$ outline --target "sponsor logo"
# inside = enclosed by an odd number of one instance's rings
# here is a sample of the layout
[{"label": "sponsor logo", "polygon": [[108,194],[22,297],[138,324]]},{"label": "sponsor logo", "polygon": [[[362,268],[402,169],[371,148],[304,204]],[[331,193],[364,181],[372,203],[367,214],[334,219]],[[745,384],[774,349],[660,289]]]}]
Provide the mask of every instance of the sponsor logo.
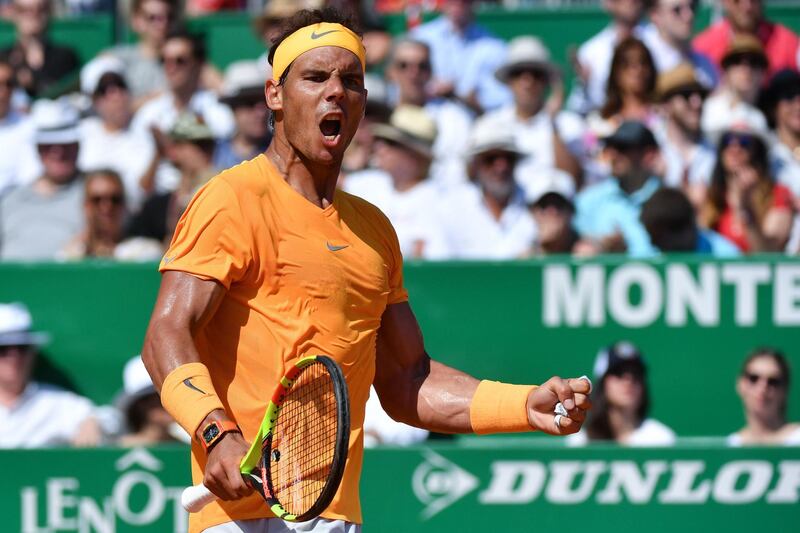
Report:
[{"label": "sponsor logo", "polygon": [[192,383],[191,384],[190,378],[187,378],[183,380],[183,384],[189,388],[198,392],[205,395],[207,394],[206,392],[202,390],[197,387]]},{"label": "sponsor logo", "polygon": [[311,39],[315,40],[320,38],[326,35],[332,33],[340,31],[338,30],[331,30],[317,34],[314,30],[313,32],[312,30]]},{"label": "sponsor logo", "polygon": [[333,252],[335,252],[339,251],[348,247],[350,245],[333,245],[328,242],[326,242],[327,249]]},{"label": "sponsor logo", "polygon": [[711,469],[704,460],[651,460],[639,462],[624,460],[572,460],[554,461],[502,460],[492,461],[481,477],[433,451],[427,450],[423,453],[424,461],[417,466],[412,477],[412,491],[424,507],[420,515],[422,520],[428,520],[474,491],[476,501],[467,501],[469,505],[528,505],[538,502],[563,505],[578,505],[588,503],[607,505],[647,504],[656,506],[685,505],[701,505],[711,502],[726,505],[767,504],[774,505],[796,505],[800,500],[800,460],[786,460],[775,463],[763,460],[735,460]]}]

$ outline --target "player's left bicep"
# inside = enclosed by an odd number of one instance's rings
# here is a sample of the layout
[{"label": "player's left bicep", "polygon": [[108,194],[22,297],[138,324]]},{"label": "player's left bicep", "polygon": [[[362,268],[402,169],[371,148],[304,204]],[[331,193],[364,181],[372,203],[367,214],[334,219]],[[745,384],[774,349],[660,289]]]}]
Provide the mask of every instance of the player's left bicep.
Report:
[{"label": "player's left bicep", "polygon": [[388,305],[384,312],[378,332],[376,350],[377,354],[374,384],[384,409],[395,419],[404,420],[415,418],[417,399],[420,387],[430,371],[431,361],[425,350],[421,331],[408,301]]}]

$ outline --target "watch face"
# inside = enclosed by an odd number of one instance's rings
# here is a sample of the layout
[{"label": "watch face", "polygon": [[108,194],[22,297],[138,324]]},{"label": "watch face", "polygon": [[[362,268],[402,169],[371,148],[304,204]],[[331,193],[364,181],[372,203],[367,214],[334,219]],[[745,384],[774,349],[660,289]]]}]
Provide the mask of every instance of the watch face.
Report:
[{"label": "watch face", "polygon": [[203,438],[207,445],[209,443],[218,436],[220,432],[219,428],[216,424],[212,424],[204,430],[203,434]]}]

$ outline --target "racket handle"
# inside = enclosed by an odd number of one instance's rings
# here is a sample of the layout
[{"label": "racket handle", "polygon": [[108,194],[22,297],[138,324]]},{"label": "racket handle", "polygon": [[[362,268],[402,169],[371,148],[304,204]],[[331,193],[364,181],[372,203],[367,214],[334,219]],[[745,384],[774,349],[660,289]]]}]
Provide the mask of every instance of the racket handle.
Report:
[{"label": "racket handle", "polygon": [[203,483],[197,485],[188,487],[183,490],[181,497],[181,503],[183,508],[190,513],[198,512],[211,502],[217,500],[217,496],[212,493]]}]

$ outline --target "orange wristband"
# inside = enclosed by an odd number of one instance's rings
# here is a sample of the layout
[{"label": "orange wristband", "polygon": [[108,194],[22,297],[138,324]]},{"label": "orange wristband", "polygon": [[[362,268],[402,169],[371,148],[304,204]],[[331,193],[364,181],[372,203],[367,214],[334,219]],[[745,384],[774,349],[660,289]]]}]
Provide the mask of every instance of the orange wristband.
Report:
[{"label": "orange wristband", "polygon": [[198,362],[185,364],[176,368],[167,375],[163,383],[161,391],[161,402],[164,407],[182,428],[194,438],[197,429],[208,414],[215,409],[224,409],[222,404],[214,389],[208,369],[204,364]]},{"label": "orange wristband", "polygon": [[504,433],[534,431],[528,420],[527,407],[527,400],[530,393],[537,386],[533,385],[515,385],[492,381],[483,380],[479,384],[470,406],[470,421],[473,431],[477,434]]}]

